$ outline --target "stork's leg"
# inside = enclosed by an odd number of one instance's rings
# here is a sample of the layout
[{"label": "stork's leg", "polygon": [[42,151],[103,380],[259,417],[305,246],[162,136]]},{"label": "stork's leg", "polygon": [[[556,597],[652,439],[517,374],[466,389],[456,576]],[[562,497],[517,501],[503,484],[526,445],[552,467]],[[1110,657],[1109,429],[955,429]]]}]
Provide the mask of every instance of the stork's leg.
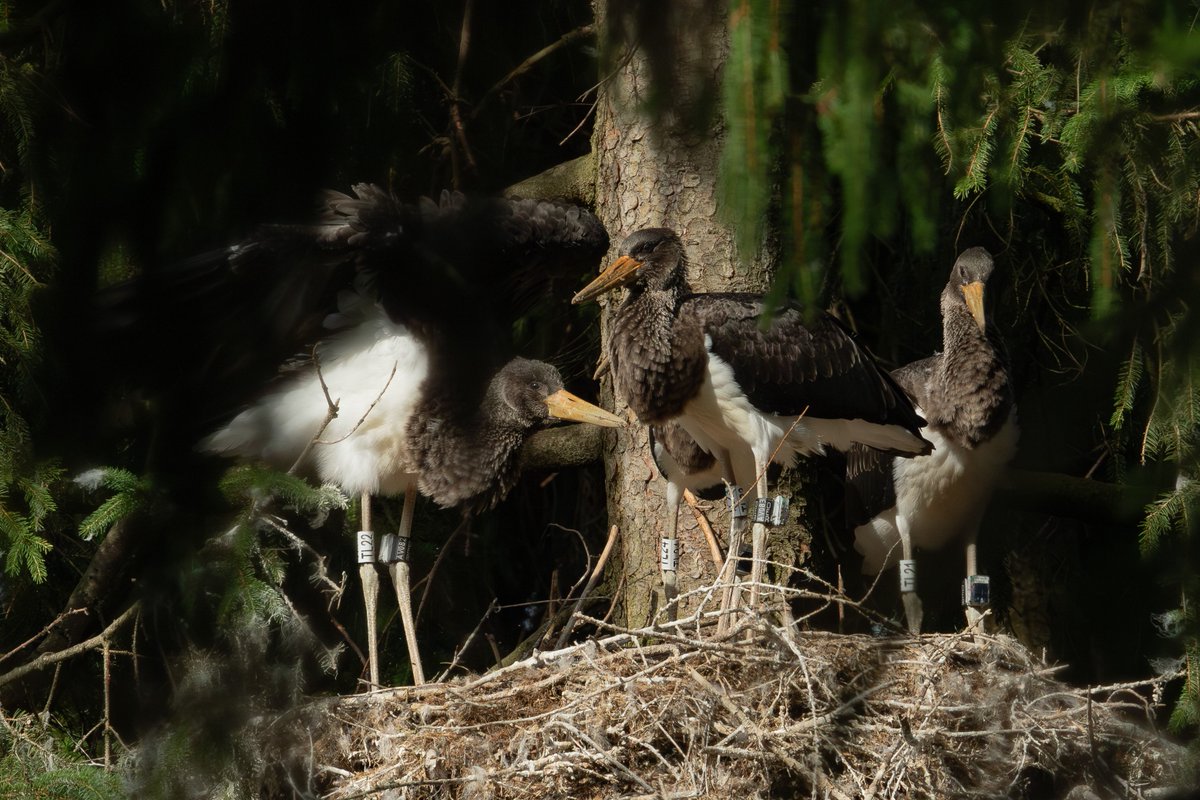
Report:
[{"label": "stork's leg", "polygon": [[750,607],[757,609],[759,604],[760,588],[764,578],[767,537],[767,527],[764,513],[769,519],[769,511],[764,511],[762,501],[769,499],[767,475],[768,461],[755,452],[755,465],[756,485],[754,494],[755,500],[755,509],[753,514],[752,537],[752,564],[750,576],[751,583],[750,596]]},{"label": "stork's leg", "polygon": [[358,535],[358,554],[360,579],[362,586],[367,627],[369,680],[373,688],[379,686],[378,636],[377,628],[379,585],[379,578],[375,565],[374,541],[371,518],[371,500],[369,492],[363,492],[361,499],[361,529]]},{"label": "stork's leg", "polygon": [[923,614],[922,604],[917,589],[916,563],[913,557],[912,537],[907,517],[903,514],[897,514],[897,529],[901,540],[902,556],[899,566],[899,574],[900,590],[909,632],[914,636],[920,633]]},{"label": "stork's leg", "polygon": [[968,629],[983,630],[984,611],[990,599],[988,578],[978,573],[977,554],[977,541],[978,527],[976,526],[968,533],[966,548],[966,577],[964,582],[963,597],[964,609]]},{"label": "stork's leg", "polygon": [[396,592],[412,670],[414,685],[421,685],[426,681],[421,663],[412,605],[409,555],[410,551],[412,524],[416,501],[416,488],[415,483],[410,482],[406,489],[399,532],[399,550],[402,557],[390,564],[389,570]]},{"label": "stork's leg", "polygon": [[666,492],[666,500],[668,517],[667,534],[662,540],[660,546],[660,563],[664,593],[664,600],[668,620],[673,621],[677,618],[677,607],[676,600],[678,595],[677,580],[677,543],[678,517],[683,487],[668,480]]},{"label": "stork's leg", "polygon": [[738,604],[737,575],[737,567],[740,554],[742,530],[744,528],[745,508],[741,487],[734,483],[727,476],[726,481],[726,499],[731,517],[730,529],[725,560],[718,579],[721,589],[721,612],[718,622],[718,635],[723,634],[727,631],[732,620],[732,613]]},{"label": "stork's leg", "polygon": [[721,613],[718,623],[718,634],[723,634],[728,630],[731,619],[731,612],[736,606],[736,585],[737,565],[740,554],[742,534],[746,523],[745,503],[741,487],[737,485],[729,452],[725,451],[716,455],[721,466],[723,479],[726,486],[726,495],[731,518],[726,557],[719,579],[722,586]]}]

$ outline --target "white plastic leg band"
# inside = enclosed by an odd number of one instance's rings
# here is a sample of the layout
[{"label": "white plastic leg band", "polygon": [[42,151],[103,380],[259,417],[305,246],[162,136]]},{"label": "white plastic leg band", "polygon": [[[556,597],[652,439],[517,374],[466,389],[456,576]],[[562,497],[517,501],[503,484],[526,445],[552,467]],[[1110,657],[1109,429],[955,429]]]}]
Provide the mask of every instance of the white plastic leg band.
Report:
[{"label": "white plastic leg band", "polygon": [[776,527],[783,525],[787,522],[790,501],[788,497],[781,495],[777,495],[774,499],[771,514],[771,525]]},{"label": "white plastic leg band", "polygon": [[915,592],[917,587],[917,581],[916,560],[900,560],[899,565],[899,576],[900,590],[902,593],[911,592]]},{"label": "white plastic leg band", "polygon": [[386,534],[382,537],[378,557],[379,561],[388,564],[400,562],[406,562],[410,561],[411,541],[410,537],[401,537],[395,534]]},{"label": "white plastic leg band", "polygon": [[374,536],[372,531],[358,531],[356,539],[357,560],[359,564],[372,563],[375,559]]},{"label": "white plastic leg band", "polygon": [[985,575],[971,575],[964,579],[963,588],[963,605],[967,607],[984,607],[990,604],[990,578]]},{"label": "white plastic leg band", "polygon": [[677,539],[663,537],[660,541],[660,566],[663,571],[676,571],[677,567],[678,543]]}]

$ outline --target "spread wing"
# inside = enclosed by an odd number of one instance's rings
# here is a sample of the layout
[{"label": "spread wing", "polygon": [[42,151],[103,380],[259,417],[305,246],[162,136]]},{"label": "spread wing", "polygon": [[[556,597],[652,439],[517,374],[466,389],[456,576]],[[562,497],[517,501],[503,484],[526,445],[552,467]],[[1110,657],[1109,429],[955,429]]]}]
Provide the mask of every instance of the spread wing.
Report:
[{"label": "spread wing", "polygon": [[528,287],[544,287],[554,275],[575,284],[581,272],[593,272],[608,244],[607,232],[591,212],[553,201],[469,197],[446,193],[440,199],[406,203],[378,186],[359,185],[349,194],[329,192],[312,223],[261,225],[234,245],[155,270],[97,293],[94,303],[96,355],[83,359],[102,364],[125,384],[172,395],[181,418],[203,429],[262,390],[286,361],[310,354],[313,342],[357,320],[345,310],[361,306],[360,299],[379,302],[391,319],[409,328],[431,353],[430,383],[453,387],[448,395],[465,404],[477,403],[488,378],[511,354],[512,321],[527,311]]},{"label": "spread wing", "polygon": [[807,414],[815,417],[861,419],[871,422],[902,425],[915,433],[922,423],[904,392],[840,322],[827,313],[819,313],[809,321],[798,307],[791,304],[770,315],[769,321],[763,322],[765,308],[757,296],[738,294],[698,294],[685,297],[681,305],[681,317],[697,319],[709,341],[710,351],[732,366],[739,385],[756,408],[782,415]]},{"label": "spread wing", "polygon": [[312,344],[334,328],[355,322],[340,312],[349,291],[379,302],[392,320],[404,324],[428,346],[435,364],[446,366],[451,374],[430,375],[430,380],[453,381],[465,402],[473,402],[493,371],[510,355],[511,322],[525,310],[520,303],[522,291],[557,271],[568,272],[573,282],[580,271],[592,271],[608,246],[608,236],[598,219],[584,209],[559,202],[470,197],[445,192],[439,202],[406,203],[380,187],[360,183],[350,194],[328,192],[317,220],[310,224],[261,226],[242,241],[103,290],[95,300],[96,325],[106,353],[125,355],[126,372],[151,385],[157,380],[178,388],[183,373],[193,388],[187,390],[213,401],[213,410],[238,404],[257,385],[264,384],[284,360],[309,351]]}]

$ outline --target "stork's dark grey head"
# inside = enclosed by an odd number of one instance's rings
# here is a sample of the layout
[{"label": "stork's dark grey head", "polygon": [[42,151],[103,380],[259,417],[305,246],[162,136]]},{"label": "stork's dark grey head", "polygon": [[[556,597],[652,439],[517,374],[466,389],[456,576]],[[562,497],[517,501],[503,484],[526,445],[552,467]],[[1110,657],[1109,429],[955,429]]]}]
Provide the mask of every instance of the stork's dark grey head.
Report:
[{"label": "stork's dark grey head", "polygon": [[973,247],[961,253],[952,268],[951,281],[964,285],[974,282],[978,282],[986,284],[993,270],[994,264],[992,255],[984,247]]},{"label": "stork's dark grey head", "polygon": [[583,422],[609,427],[615,427],[624,424],[620,418],[569,393],[563,387],[563,381],[557,368],[544,362],[515,357],[492,378],[490,394],[505,407],[499,412],[521,430],[530,430],[543,426],[553,419]]},{"label": "stork's dark grey head", "polygon": [[669,257],[676,261],[683,250],[679,237],[671,228],[645,228],[632,233],[622,241],[618,251],[618,256],[630,256],[641,261],[662,260]]},{"label": "stork's dark grey head", "polygon": [[942,303],[944,311],[950,307],[965,306],[981,331],[985,331],[987,324],[985,308],[985,289],[994,267],[993,258],[987,250],[981,247],[973,247],[960,254],[953,267],[948,281],[942,295]]},{"label": "stork's dark grey head", "polygon": [[680,284],[687,269],[682,242],[673,230],[665,228],[647,228],[634,232],[623,241],[618,251],[618,258],[611,264],[593,281],[573,298],[572,303],[579,303],[619,287],[634,284],[653,290],[666,288]]},{"label": "stork's dark grey head", "polygon": [[547,397],[563,388],[562,378],[558,370],[550,364],[517,357],[506,364],[493,379],[493,384],[503,401],[528,428],[538,427],[548,421],[550,413],[545,401]]}]

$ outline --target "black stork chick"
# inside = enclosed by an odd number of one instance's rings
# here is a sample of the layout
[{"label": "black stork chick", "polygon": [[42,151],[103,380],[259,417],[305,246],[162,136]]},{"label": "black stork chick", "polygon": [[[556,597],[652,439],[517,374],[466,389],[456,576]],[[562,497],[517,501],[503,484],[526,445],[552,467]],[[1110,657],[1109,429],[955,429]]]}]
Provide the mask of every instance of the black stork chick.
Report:
[{"label": "black stork chick", "polygon": [[[463,406],[453,385],[457,375],[438,376],[427,346],[402,325],[389,321],[379,308],[375,318],[320,343],[313,366],[290,377],[286,386],[264,397],[205,440],[201,447],[211,452],[263,460],[285,468],[306,453],[319,479],[339,486],[351,496],[404,495],[399,535],[404,557],[412,531],[414,496],[417,490],[443,508],[458,508],[468,515],[490,510],[511,491],[519,476],[518,457],[526,437],[553,420],[567,420],[613,427],[623,424],[621,419],[566,392],[559,371],[548,363],[520,358],[511,360],[489,379],[482,401],[475,407]],[[412,611],[406,556],[392,565],[415,683],[424,682]],[[326,424],[325,387],[338,405],[338,415]]]},{"label": "black stork chick", "polygon": [[[324,334],[309,358],[289,367],[272,390],[202,442],[203,449],[289,466],[303,458],[321,479],[364,497],[364,520],[369,518],[369,495],[405,495],[396,554],[389,558],[416,683],[424,682],[411,606],[407,557],[416,492],[469,514],[491,508],[511,490],[518,476],[517,457],[525,438],[554,418],[610,426],[622,425],[621,419],[566,392],[559,372],[549,364],[518,358],[504,362],[496,357],[497,326],[487,322],[510,310],[498,289],[511,263],[600,255],[608,238],[596,218],[576,207],[538,201],[494,200],[471,202],[461,197],[410,207],[379,187],[357,185],[353,195],[330,194],[325,217],[314,226],[270,226],[228,251],[229,271],[271,287],[270,274],[278,274],[285,289],[264,298],[291,319],[312,322],[314,299],[328,296],[330,286],[350,279],[354,288],[338,293],[337,312],[324,317]],[[371,538],[366,524],[368,543],[360,572],[374,576]],[[327,421],[331,401],[338,413]],[[379,681],[373,658],[372,682]]]},{"label": "black stork chick", "polygon": [[768,510],[766,472],[771,460],[786,466],[797,457],[823,453],[827,446],[845,451],[859,443],[896,455],[928,454],[932,446],[917,433],[923,422],[902,390],[833,316],[822,313],[809,320],[795,304],[770,310],[760,295],[741,293],[692,293],[686,278],[687,261],[680,238],[668,228],[635,231],[620,244],[619,257],[572,299],[576,304],[626,286],[628,294],[612,315],[607,351],[616,388],[644,424],[660,424],[673,420],[720,463],[725,480],[754,475],[757,502],[754,516],[752,604],[762,576]]},{"label": "black stork chick", "polygon": [[966,543],[966,573],[963,598],[969,624],[975,624],[988,601],[987,578],[977,571],[976,540],[987,504],[1000,476],[1017,451],[1018,430],[1012,385],[1000,340],[985,311],[985,290],[993,269],[993,258],[986,249],[978,247],[963,251],[954,264],[940,300],[943,329],[943,352],[896,369],[892,374],[913,399],[919,413],[928,421],[921,433],[935,445],[932,454],[909,459],[891,459],[860,449],[848,457],[848,499],[855,526],[855,548],[864,556],[863,573],[874,574],[899,565],[901,592],[909,631],[919,633],[922,620],[922,604],[916,592],[915,547],[934,551],[963,536]]},{"label": "black stork chick", "polygon": [[[427,347],[405,327],[386,320],[381,313],[376,326],[361,326],[319,343],[315,365],[289,377],[285,386],[265,396],[203,441],[202,448],[210,452],[258,459],[286,467],[296,462],[313,442],[308,458],[317,476],[351,494],[398,495],[413,486],[443,509],[459,508],[470,514],[490,510],[510,492],[519,476],[518,451],[530,434],[558,419],[615,427],[624,424],[618,417],[567,392],[557,368],[544,362],[515,357],[491,377],[481,403],[467,410],[439,391],[451,387],[433,375]],[[323,427],[328,409],[321,380],[338,406],[338,415]]]}]

